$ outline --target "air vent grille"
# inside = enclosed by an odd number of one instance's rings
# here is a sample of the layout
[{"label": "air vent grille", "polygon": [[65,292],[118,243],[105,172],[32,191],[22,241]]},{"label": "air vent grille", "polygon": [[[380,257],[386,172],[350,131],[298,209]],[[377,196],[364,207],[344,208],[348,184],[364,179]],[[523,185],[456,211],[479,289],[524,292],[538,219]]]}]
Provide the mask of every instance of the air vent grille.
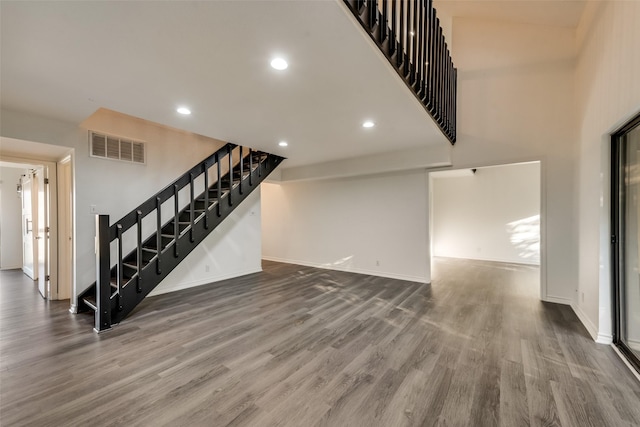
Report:
[{"label": "air vent grille", "polygon": [[90,152],[92,157],[97,157],[123,161],[136,163],[145,164],[145,143],[141,142],[109,135],[102,134],[92,131],[90,134]]}]

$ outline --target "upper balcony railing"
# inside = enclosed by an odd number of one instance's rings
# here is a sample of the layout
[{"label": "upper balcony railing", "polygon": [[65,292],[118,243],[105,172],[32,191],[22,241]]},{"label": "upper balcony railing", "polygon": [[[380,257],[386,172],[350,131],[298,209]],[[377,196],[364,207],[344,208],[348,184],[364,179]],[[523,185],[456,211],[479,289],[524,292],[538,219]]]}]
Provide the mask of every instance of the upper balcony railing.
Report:
[{"label": "upper balcony railing", "polygon": [[343,0],[357,19],[431,116],[452,144],[456,142],[456,112],[457,70],[454,66],[441,27],[431,0]]}]

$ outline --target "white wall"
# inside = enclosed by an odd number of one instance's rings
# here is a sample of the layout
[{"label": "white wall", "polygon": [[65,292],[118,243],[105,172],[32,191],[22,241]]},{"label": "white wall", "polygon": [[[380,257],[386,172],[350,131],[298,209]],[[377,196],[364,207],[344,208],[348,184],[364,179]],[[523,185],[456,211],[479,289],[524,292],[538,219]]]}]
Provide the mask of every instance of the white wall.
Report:
[{"label": "white wall", "polygon": [[199,286],[217,281],[240,276],[261,271],[261,206],[260,187],[251,194],[183,260],[149,295],[155,295],[195,286]]},{"label": "white wall", "polygon": [[432,174],[432,250],[434,256],[532,264],[539,265],[540,178],[540,163],[528,163],[484,168],[477,169],[475,174],[468,170],[466,174],[457,174],[453,176],[446,172]]},{"label": "white wall", "polygon": [[541,274],[543,299],[568,304],[574,300],[577,287],[577,262],[576,205],[574,180],[576,164],[574,83],[575,37],[573,29],[488,21],[469,18],[454,18],[452,48],[454,61],[459,70],[458,79],[458,139],[453,151],[453,167],[457,169],[541,160],[541,188],[543,227],[541,232],[543,264]]},{"label": "white wall", "polygon": [[[2,110],[0,127],[2,136],[69,147],[74,150],[75,221],[76,233],[76,296],[95,280],[95,256],[94,252],[95,216],[90,213],[90,206],[95,205],[99,214],[110,214],[112,224],[128,212],[221,146],[223,142],[165,127],[105,110],[100,110],[80,125],[35,116],[23,113]],[[98,131],[117,135],[147,142],[147,165],[140,165],[89,157],[88,128]],[[208,278],[213,282],[218,277],[226,277],[232,274],[254,272],[254,266],[260,259],[259,253],[255,255],[253,247],[260,247],[260,239],[251,240],[247,235],[247,239],[236,242],[225,241],[220,245],[229,247],[229,252],[242,252],[254,257],[254,262],[248,263],[244,260],[226,263],[218,270],[211,268],[209,275],[198,276],[198,280]],[[183,287],[194,280],[185,276],[183,284],[180,278],[174,276],[170,288]]]},{"label": "white wall", "polygon": [[576,212],[579,234],[579,249],[578,291],[575,305],[576,311],[591,334],[601,342],[610,342],[612,338],[612,326],[610,268],[610,194],[609,189],[610,167],[610,134],[640,111],[640,2],[604,1],[600,2],[588,2],[577,35],[579,53],[575,75],[577,94],[575,107],[578,112],[578,150],[579,168],[576,173],[578,201]]},{"label": "white wall", "polygon": [[262,184],[262,199],[263,258],[272,260],[423,282],[430,282],[430,258],[428,244],[427,176],[424,170],[381,175],[311,181]]},{"label": "white wall", "polygon": [[22,267],[22,216],[21,199],[17,190],[17,184],[19,183],[20,177],[25,171],[23,169],[8,167],[0,167],[0,269],[14,269]]}]

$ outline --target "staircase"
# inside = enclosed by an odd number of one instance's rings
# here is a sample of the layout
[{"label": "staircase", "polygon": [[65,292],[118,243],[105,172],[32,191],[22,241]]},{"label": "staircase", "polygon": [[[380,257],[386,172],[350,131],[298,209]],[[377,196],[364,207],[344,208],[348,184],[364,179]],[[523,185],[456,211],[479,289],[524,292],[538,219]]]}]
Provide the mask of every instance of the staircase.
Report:
[{"label": "staircase", "polygon": [[95,311],[95,330],[99,332],[109,329],[123,319],[219,224],[283,161],[282,157],[241,147],[228,143],[112,225],[108,215],[96,215],[97,245],[97,280],[78,297],[78,311]]}]

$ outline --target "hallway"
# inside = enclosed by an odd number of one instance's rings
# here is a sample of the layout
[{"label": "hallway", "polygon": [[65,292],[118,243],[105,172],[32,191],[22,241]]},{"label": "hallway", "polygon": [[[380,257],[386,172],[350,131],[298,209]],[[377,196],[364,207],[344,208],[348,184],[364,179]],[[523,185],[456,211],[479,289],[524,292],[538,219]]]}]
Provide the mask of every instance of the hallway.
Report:
[{"label": "hallway", "polygon": [[126,321],[100,336],[92,332],[92,316],[69,314],[67,301],[44,302],[19,270],[0,272],[0,425],[106,425],[389,426],[412,425],[483,426],[640,426],[640,386],[610,347],[593,343],[570,307],[537,301],[538,268],[529,266],[436,258],[433,285],[429,285],[264,261],[264,272],[146,299]]}]

